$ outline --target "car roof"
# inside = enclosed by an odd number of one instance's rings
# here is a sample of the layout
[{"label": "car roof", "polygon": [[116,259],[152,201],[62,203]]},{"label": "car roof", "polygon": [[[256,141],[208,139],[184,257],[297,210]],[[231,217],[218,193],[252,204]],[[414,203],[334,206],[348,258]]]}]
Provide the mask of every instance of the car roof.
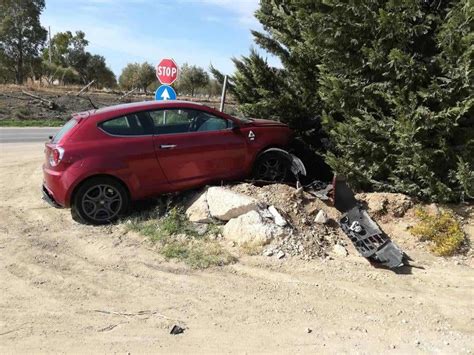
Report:
[{"label": "car roof", "polygon": [[102,116],[108,116],[109,113],[114,115],[117,114],[124,114],[132,112],[136,112],[144,110],[181,106],[189,108],[195,107],[196,108],[207,108],[213,110],[212,108],[199,103],[189,101],[179,100],[172,100],[168,101],[145,101],[122,104],[114,105],[101,108],[95,110],[94,114]]},{"label": "car roof", "polygon": [[100,108],[90,112],[86,121],[93,122],[99,122],[128,114],[151,110],[167,108],[174,109],[172,108],[181,109],[192,109],[204,111],[217,116],[224,117],[234,121],[237,119],[225,113],[226,112],[221,112],[209,106],[195,102],[180,100],[170,100],[166,101],[146,101],[121,104]]}]

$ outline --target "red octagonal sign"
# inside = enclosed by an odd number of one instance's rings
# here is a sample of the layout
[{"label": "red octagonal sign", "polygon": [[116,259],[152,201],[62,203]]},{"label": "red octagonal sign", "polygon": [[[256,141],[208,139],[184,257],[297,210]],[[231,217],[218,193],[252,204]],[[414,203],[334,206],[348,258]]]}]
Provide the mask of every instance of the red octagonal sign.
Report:
[{"label": "red octagonal sign", "polygon": [[178,67],[174,60],[172,59],[164,58],[166,59],[162,59],[156,67],[156,75],[158,79],[162,84],[169,85],[173,83],[177,79],[178,75]]}]

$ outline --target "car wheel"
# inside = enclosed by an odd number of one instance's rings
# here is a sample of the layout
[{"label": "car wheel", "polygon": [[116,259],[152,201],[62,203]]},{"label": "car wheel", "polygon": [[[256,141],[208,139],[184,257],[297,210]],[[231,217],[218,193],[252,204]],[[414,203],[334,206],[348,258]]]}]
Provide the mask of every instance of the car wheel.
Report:
[{"label": "car wheel", "polygon": [[280,153],[276,152],[267,152],[258,157],[254,165],[252,175],[253,179],[258,180],[278,182],[283,182],[287,177],[288,173],[290,169],[290,163],[286,157]]},{"label": "car wheel", "polygon": [[119,182],[112,178],[104,177],[90,179],[80,186],[74,196],[71,211],[73,218],[82,223],[97,225],[106,224],[115,220],[127,211],[129,204],[129,198],[128,193],[124,187]]}]

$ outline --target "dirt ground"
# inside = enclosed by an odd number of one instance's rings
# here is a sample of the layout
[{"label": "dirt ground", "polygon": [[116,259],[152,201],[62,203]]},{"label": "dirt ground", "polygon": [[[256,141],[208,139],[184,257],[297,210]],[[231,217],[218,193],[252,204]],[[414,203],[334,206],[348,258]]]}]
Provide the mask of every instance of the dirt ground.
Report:
[{"label": "dirt ground", "polygon": [[[41,171],[43,149],[41,144],[11,144],[0,145],[0,353],[48,352],[135,353],[146,352],[221,353],[472,353],[474,346],[474,274],[472,260],[464,258],[444,259],[430,255],[425,248],[397,236],[404,226],[396,226],[387,231],[414,260],[418,268],[405,269],[402,274],[375,268],[351,250],[349,256],[304,261],[297,258],[278,259],[261,256],[242,256],[238,263],[224,267],[198,271],[162,259],[143,237],[125,231],[124,226],[94,227],[80,225],[72,221],[69,211],[51,208],[40,199]],[[170,328],[175,324],[185,327],[185,333],[170,336]],[[466,230],[473,232],[472,215],[471,221]]]}]

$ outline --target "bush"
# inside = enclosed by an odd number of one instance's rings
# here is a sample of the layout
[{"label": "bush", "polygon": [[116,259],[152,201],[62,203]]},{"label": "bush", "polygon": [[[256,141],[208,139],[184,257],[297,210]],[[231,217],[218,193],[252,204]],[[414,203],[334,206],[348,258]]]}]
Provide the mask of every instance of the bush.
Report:
[{"label": "bush", "polygon": [[442,256],[451,256],[459,252],[465,241],[465,236],[459,221],[456,218],[452,212],[446,211],[442,211],[439,216],[434,216],[427,213],[427,212],[420,208],[416,210],[416,215],[421,221],[411,229],[411,233],[423,241],[430,241],[432,244],[431,250],[437,255]]}]

